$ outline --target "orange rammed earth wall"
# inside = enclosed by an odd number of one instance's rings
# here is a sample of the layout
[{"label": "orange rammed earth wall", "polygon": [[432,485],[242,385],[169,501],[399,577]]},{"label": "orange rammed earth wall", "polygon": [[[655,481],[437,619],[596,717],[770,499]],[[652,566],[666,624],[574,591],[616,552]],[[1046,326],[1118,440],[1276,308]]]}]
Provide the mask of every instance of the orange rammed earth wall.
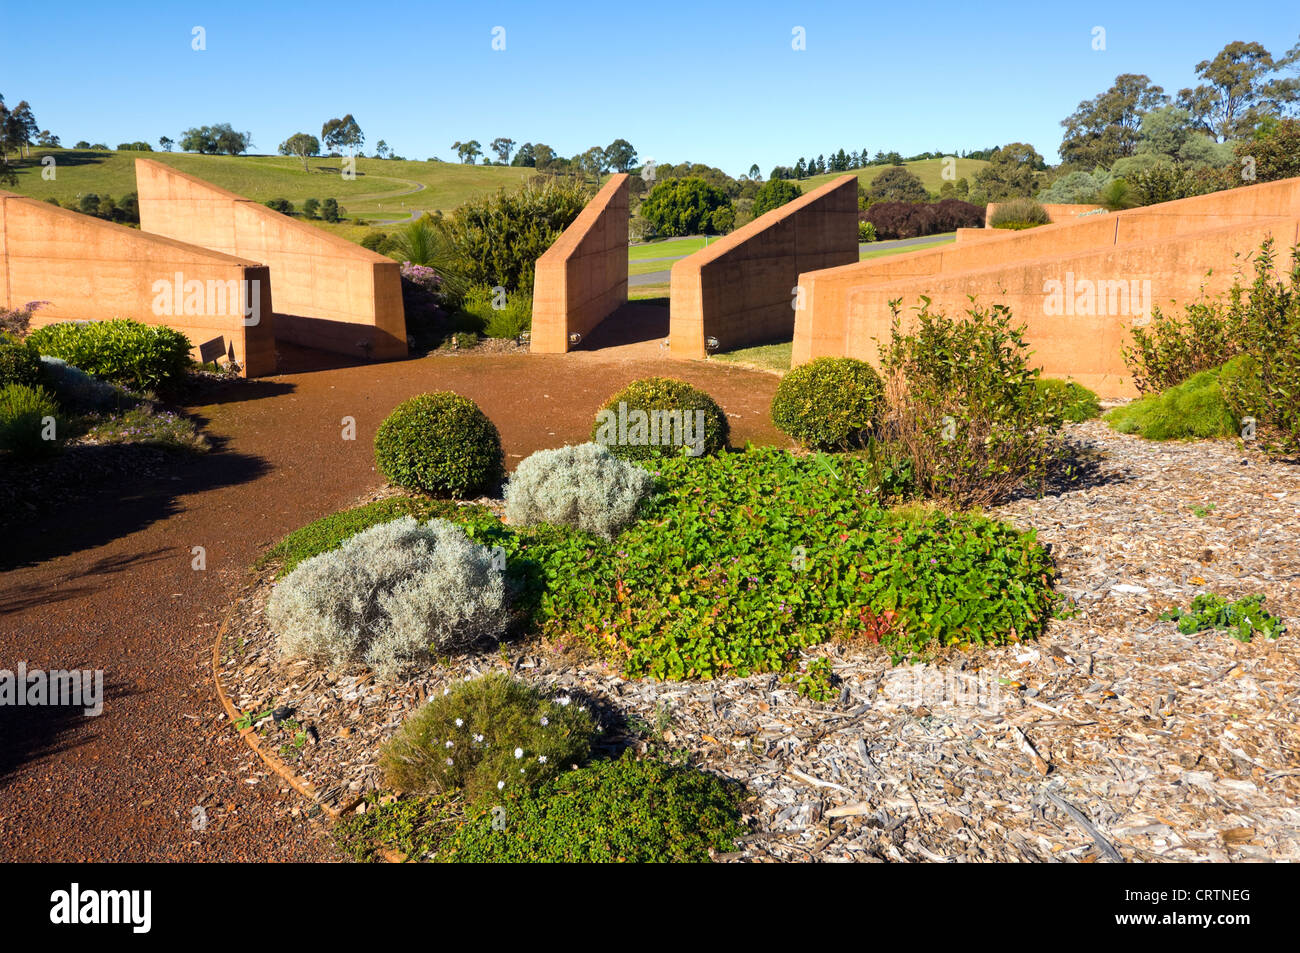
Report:
[{"label": "orange rammed earth wall", "polygon": [[[245,376],[274,374],[276,360],[269,270],[256,262],[122,226],[36,200],[0,191],[0,305],[16,308],[33,301],[49,302],[35,311],[31,325],[38,327],[59,322],[127,318],[147,324],[168,326],[184,333],[194,346],[195,360],[233,360]],[[202,293],[191,297],[184,292],[186,282],[201,282]]]},{"label": "orange rammed earth wall", "polygon": [[602,321],[628,301],[628,232],[630,176],[621,173],[613,175],[555,242],[536,262],[529,350],[536,353],[565,353],[571,346],[570,335],[575,332],[585,337]]},{"label": "orange rammed earth wall", "polygon": [[796,287],[800,273],[858,261],[857,177],[847,174],[760,217],[672,265],[670,293],[670,349],[673,357],[704,357],[707,353],[706,340],[712,336],[724,350],[790,337],[795,321]]},{"label": "orange rammed earth wall", "polygon": [[327,232],[273,211],[265,206],[148,159],[136,159],[136,177],[142,230],[258,261],[268,266],[272,277],[276,337],[304,346],[375,359],[399,358],[408,353],[399,263]]},{"label": "orange rammed earth wall", "polygon": [[[821,356],[850,356],[878,363],[878,342],[888,339],[893,318],[889,302],[899,298],[905,326],[926,295],[933,310],[956,314],[968,310],[972,294],[980,305],[1007,304],[1018,322],[1025,324],[1034,359],[1047,376],[1072,378],[1106,397],[1133,396],[1136,392],[1121,355],[1134,327],[1148,320],[1131,291],[1150,287],[1146,310],[1153,304],[1168,313],[1195,301],[1201,294],[1220,295],[1237,279],[1251,281],[1253,255],[1266,237],[1275,238],[1278,272],[1290,268],[1291,246],[1300,240],[1300,179],[1289,179],[1109,214],[1091,216],[977,240],[962,237],[953,245],[800,275],[800,283],[806,290],[806,308],[797,315],[792,360],[795,366]],[[1075,306],[1061,313],[1061,289],[1084,290],[1083,282],[1109,285],[1097,298],[1097,314]]]},{"label": "orange rammed earth wall", "polygon": [[[1089,204],[1043,203],[1043,207],[1046,212],[1051,223],[1055,224],[1068,221],[1077,216],[1088,213],[1099,213],[1104,206]],[[1001,203],[989,203],[986,207],[985,227],[990,228],[993,215]]]}]

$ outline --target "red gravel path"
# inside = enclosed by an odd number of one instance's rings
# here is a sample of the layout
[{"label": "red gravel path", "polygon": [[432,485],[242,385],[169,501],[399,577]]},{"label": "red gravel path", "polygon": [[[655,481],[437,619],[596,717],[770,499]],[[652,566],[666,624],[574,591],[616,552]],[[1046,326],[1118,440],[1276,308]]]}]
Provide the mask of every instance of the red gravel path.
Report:
[{"label": "red gravel path", "polygon": [[[114,499],[58,511],[26,539],[0,541],[0,545],[20,545],[34,562],[0,577],[0,668],[103,668],[108,697],[102,717],[63,719],[46,708],[0,708],[0,860],[246,861],[335,859],[323,825],[301,817],[302,801],[263,767],[223,720],[210,680],[210,652],[220,617],[258,554],[285,532],[350,503],[381,482],[373,467],[371,443],[375,429],[396,403],[415,393],[449,388],[473,398],[500,428],[510,467],[533,450],[586,440],[596,407],[624,382],[654,373],[682,377],[709,391],[731,416],[733,443],[780,441],[766,415],[777,377],[723,365],[580,353],[563,356],[453,356],[323,370],[218,386],[205,405],[193,409],[226,444],[222,452],[181,462],[171,475],[122,487]],[[356,419],[356,441],[340,439],[345,415]],[[206,548],[206,570],[191,569],[195,546]],[[207,829],[192,830],[193,809],[206,809]]]}]

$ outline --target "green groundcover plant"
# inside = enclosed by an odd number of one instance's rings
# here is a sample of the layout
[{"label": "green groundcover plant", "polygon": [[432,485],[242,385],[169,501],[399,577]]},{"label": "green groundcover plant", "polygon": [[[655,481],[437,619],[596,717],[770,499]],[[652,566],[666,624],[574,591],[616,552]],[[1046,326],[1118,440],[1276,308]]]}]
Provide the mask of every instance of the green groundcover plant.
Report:
[{"label": "green groundcover plant", "polygon": [[[1153,440],[1180,440],[1231,437],[1238,433],[1238,421],[1224,398],[1220,384],[1221,370],[1217,368],[1197,373],[1187,380],[1161,393],[1139,399],[1110,411],[1105,418],[1111,428],[1121,433],[1134,434]],[[1244,355],[1234,359],[1226,366],[1233,367],[1250,357]]]},{"label": "green groundcover plant", "polygon": [[[1052,562],[1033,535],[976,515],[951,515],[921,507],[889,508],[892,475],[869,457],[797,456],[776,448],[751,448],[743,453],[662,461],[658,474],[660,491],[639,520],[610,543],[577,530],[543,526],[511,528],[475,507],[447,513],[473,540],[505,552],[507,580],[522,628],[562,641],[576,639],[620,666],[627,677],[698,678],[771,672],[787,673],[806,694],[826,697],[829,668],[805,657],[805,650],[835,637],[866,638],[903,659],[946,645],[999,643],[1035,637],[1055,607]],[[278,548],[284,559],[297,559],[372,521],[392,518],[399,505],[386,503],[340,515],[294,533]]]},{"label": "green groundcover plant", "polygon": [[1239,641],[1250,642],[1255,632],[1275,640],[1287,629],[1281,620],[1263,609],[1264,595],[1258,594],[1231,601],[1214,593],[1202,593],[1194,597],[1189,610],[1174,608],[1161,614],[1160,619],[1164,621],[1176,621],[1179,631],[1188,634],[1210,629],[1227,630]]},{"label": "green groundcover plant", "polygon": [[1040,391],[1054,392],[1063,408],[1063,418],[1068,421],[1078,423],[1095,418],[1100,415],[1101,409],[1098,394],[1076,382],[1052,378],[1039,378],[1035,385]]}]

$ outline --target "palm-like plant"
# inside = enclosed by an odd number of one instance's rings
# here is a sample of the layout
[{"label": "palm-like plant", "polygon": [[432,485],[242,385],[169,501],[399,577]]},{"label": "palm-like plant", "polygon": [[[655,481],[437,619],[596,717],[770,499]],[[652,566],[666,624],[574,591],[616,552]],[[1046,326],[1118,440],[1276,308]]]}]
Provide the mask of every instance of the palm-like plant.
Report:
[{"label": "palm-like plant", "polygon": [[431,217],[426,215],[408,224],[391,235],[391,249],[388,255],[399,261],[433,268],[441,279],[441,286],[444,292],[458,298],[464,295],[468,285],[458,251],[445,232]]}]

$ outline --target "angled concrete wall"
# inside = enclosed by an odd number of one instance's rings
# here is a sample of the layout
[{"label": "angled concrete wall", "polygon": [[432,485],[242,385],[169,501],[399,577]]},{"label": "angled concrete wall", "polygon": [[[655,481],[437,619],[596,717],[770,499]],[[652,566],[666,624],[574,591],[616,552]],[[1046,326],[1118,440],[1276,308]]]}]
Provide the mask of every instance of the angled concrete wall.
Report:
[{"label": "angled concrete wall", "polygon": [[715,338],[724,350],[790,337],[795,324],[794,289],[801,273],[858,261],[857,177],[847,174],[762,216],[673,265],[671,270],[670,311],[670,349],[673,357],[702,357],[707,354],[706,339]]},{"label": "angled concrete wall", "polygon": [[585,337],[602,321],[628,301],[628,232],[630,176],[616,173],[598,192],[574,221],[536,262],[530,351],[538,353],[564,353],[571,347],[570,336],[574,331]]},{"label": "angled concrete wall", "polygon": [[1025,323],[1035,358],[1048,376],[1072,377],[1106,397],[1130,396],[1135,392],[1121,353],[1134,325],[1146,322],[1152,303],[1166,310],[1193,302],[1200,293],[1221,294],[1238,274],[1250,279],[1250,257],[1265,237],[1275,237],[1280,269],[1290,266],[1289,248],[1300,236],[1300,179],[1290,179],[1105,215],[1089,216],[982,240],[961,240],[952,245],[801,275],[800,283],[807,293],[806,307],[797,317],[793,356],[796,365],[820,356],[848,355],[876,362],[878,341],[888,338],[892,317],[887,302],[901,297],[904,317],[914,313],[922,295],[932,298],[932,309],[955,313],[967,310],[971,294],[983,304],[1008,303],[1018,321]]},{"label": "angled concrete wall", "polygon": [[50,302],[36,311],[31,324],[38,327],[63,321],[129,318],[148,324],[169,326],[186,334],[194,345],[194,359],[209,361],[225,358],[237,362],[246,376],[274,374],[276,361],[269,270],[256,262],[118,225],[36,200],[0,191],[0,305],[16,308],[34,300]]},{"label": "angled concrete wall", "polygon": [[142,230],[261,262],[271,269],[276,336],[302,345],[340,353],[379,359],[406,356],[407,346],[399,264],[390,259],[153,160],[136,159],[136,177]]}]

